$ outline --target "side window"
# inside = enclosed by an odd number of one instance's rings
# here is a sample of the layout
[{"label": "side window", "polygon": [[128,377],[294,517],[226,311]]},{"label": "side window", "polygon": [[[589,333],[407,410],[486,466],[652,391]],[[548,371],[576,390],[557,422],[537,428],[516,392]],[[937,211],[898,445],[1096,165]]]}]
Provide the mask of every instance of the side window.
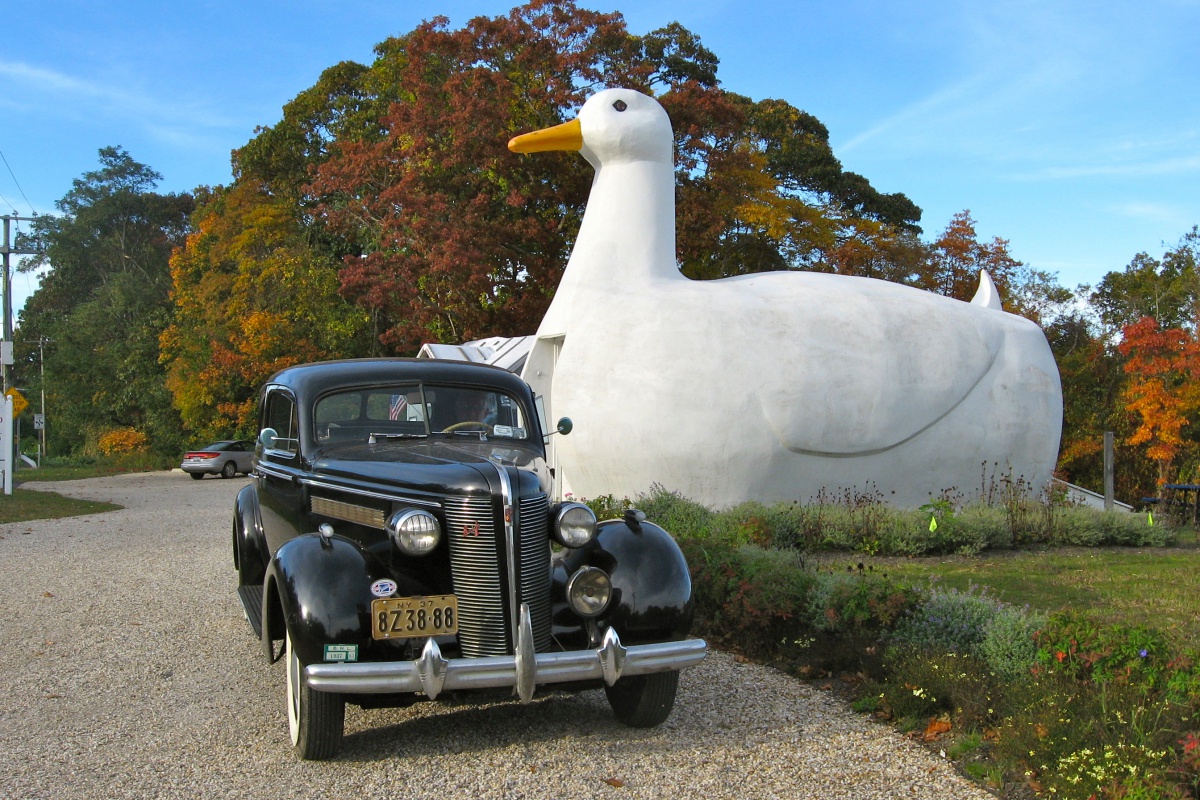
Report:
[{"label": "side window", "polygon": [[275,390],[268,395],[264,427],[274,428],[277,436],[273,449],[293,454],[298,453],[298,414],[293,399],[283,391]]}]

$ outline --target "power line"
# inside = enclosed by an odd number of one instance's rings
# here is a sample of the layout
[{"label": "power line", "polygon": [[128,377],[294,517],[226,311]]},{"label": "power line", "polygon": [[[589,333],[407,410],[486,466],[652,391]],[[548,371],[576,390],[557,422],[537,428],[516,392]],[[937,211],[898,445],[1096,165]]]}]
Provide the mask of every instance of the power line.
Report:
[{"label": "power line", "polygon": [[[22,196],[34,215],[38,214],[24,192],[12,169],[2,151],[0,149],[0,158],[4,163],[8,171]],[[4,201],[7,205],[7,200]]]}]

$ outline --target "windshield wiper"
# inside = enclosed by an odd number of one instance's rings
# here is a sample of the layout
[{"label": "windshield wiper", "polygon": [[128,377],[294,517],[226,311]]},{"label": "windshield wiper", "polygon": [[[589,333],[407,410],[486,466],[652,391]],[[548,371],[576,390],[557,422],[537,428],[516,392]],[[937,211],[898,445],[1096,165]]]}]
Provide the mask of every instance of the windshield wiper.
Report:
[{"label": "windshield wiper", "polygon": [[380,440],[405,439],[420,439],[427,438],[427,434],[387,432],[377,433],[373,432],[369,434],[368,444],[375,444]]}]

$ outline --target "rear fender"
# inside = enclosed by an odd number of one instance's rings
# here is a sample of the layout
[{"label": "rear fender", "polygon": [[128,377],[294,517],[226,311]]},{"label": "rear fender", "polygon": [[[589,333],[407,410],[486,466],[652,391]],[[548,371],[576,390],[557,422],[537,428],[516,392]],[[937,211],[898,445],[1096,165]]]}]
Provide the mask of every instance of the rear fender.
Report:
[{"label": "rear fender", "polygon": [[261,585],[263,580],[268,562],[266,542],[259,511],[257,494],[252,485],[248,485],[240,490],[235,500],[232,531],[234,565],[239,574],[239,585]]}]

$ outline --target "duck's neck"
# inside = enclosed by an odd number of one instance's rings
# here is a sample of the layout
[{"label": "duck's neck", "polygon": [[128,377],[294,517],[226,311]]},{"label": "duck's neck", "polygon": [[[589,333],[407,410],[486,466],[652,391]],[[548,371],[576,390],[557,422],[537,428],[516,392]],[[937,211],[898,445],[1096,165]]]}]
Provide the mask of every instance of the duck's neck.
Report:
[{"label": "duck's neck", "polygon": [[538,330],[540,337],[565,335],[582,310],[596,308],[631,291],[635,292],[664,281],[685,280],[676,266],[675,239],[674,171],[670,164],[643,161],[604,165],[597,169],[578,237],[551,305]]}]

